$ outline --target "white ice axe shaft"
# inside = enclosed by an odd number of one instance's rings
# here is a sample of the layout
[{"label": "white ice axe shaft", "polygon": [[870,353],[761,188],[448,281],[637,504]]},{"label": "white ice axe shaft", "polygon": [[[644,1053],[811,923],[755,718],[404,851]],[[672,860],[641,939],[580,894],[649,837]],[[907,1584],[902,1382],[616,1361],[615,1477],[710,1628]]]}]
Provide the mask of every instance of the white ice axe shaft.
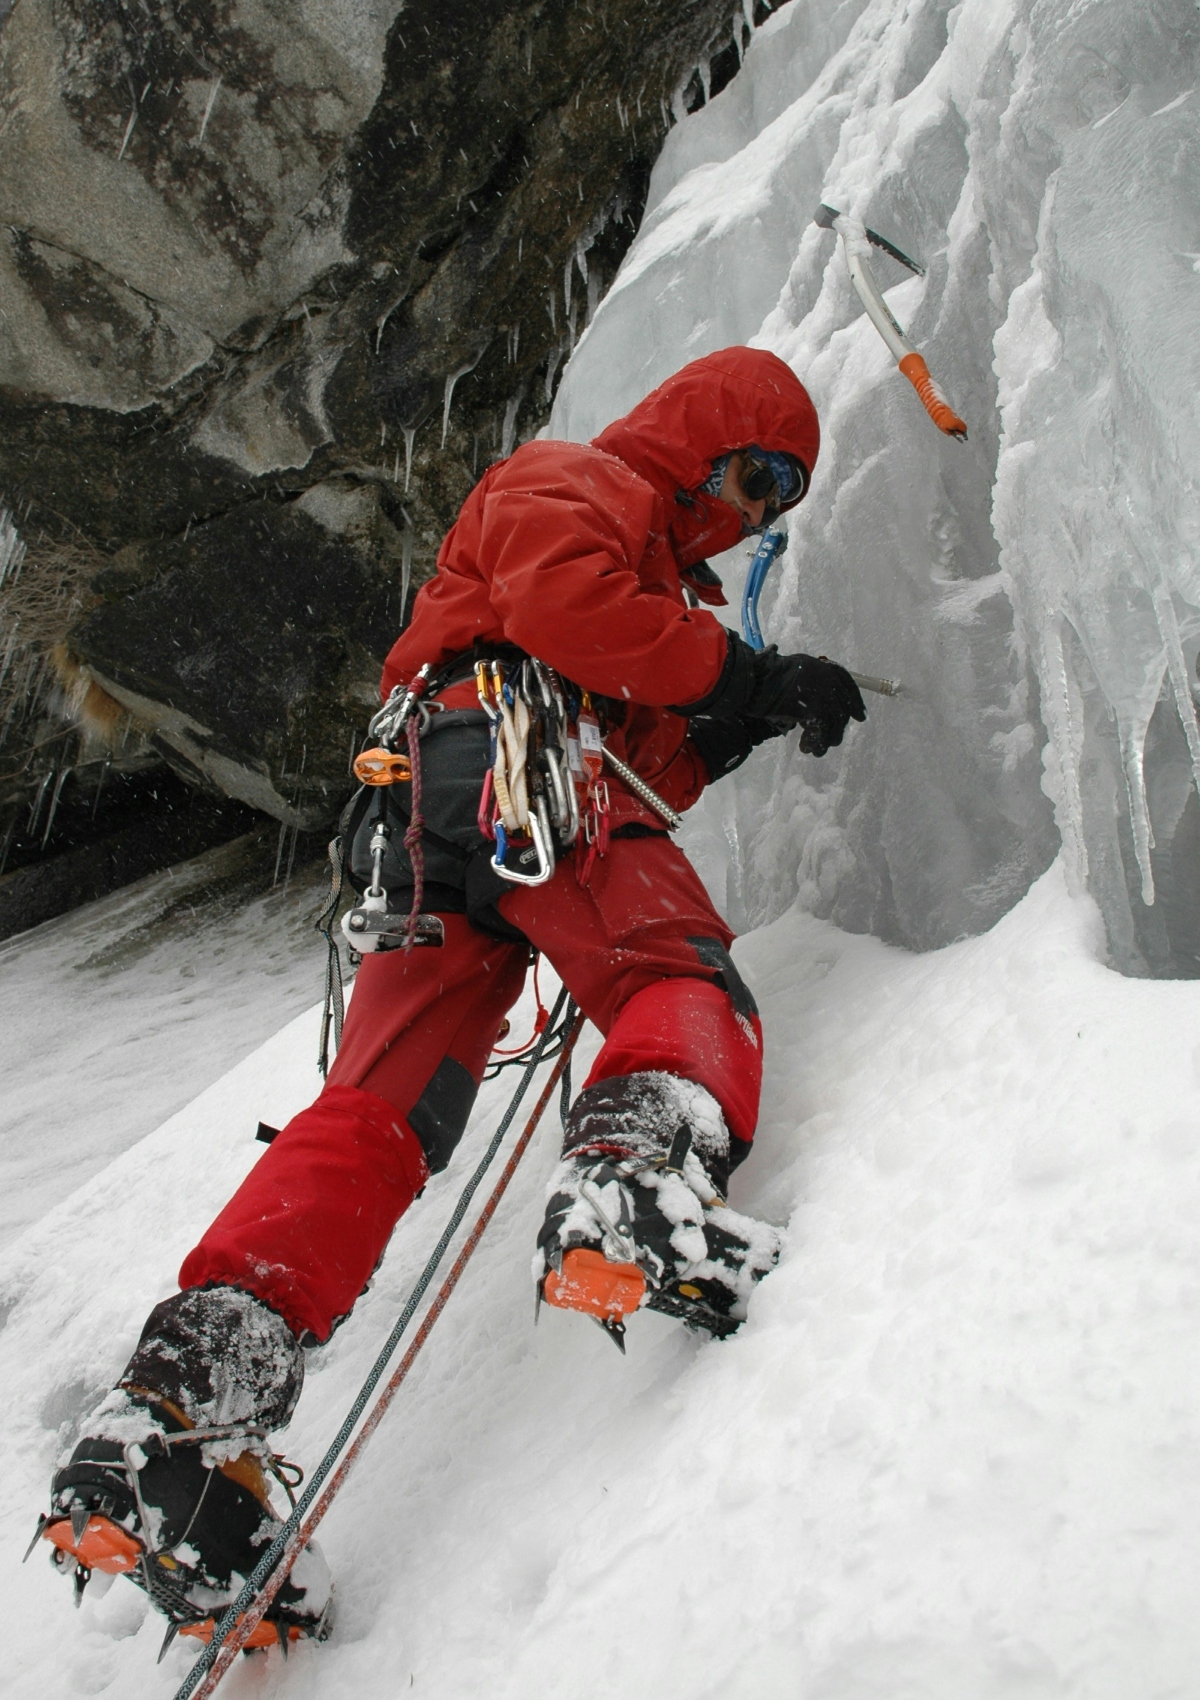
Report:
[{"label": "white ice axe shaft", "polygon": [[897,249],[865,228],[862,223],[821,204],[815,221],[825,228],[835,229],[841,240],[853,286],[866,312],[905,376],[909,379],[934,423],[944,433],[964,442],[967,437],[967,428],[930,374],[925,360],[907,338],[885,303],[868,263],[868,244],[872,240],[917,273],[921,270]]}]

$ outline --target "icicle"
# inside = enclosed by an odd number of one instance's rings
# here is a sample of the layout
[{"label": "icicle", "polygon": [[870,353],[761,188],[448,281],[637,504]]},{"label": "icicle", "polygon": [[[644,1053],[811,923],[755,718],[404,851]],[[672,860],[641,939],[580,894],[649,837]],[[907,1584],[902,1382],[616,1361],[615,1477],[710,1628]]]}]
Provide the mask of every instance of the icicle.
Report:
[{"label": "icicle", "polygon": [[588,279],[588,300],[585,324],[590,324],[594,316],[599,303],[601,291],[601,278],[598,270],[593,267]]},{"label": "icicle", "polygon": [[222,76],[219,73],[210,89],[197,141],[197,146],[203,143],[208,123],[210,119],[222,80]]},{"label": "icicle", "polygon": [[118,162],[123,159],[130,139],[137,121],[138,111],[135,105],[128,121],[118,155]]},{"label": "icicle", "polygon": [[32,804],[27,829],[31,835],[36,829],[38,820],[40,815],[42,802],[47,789],[54,778],[54,772],[52,768],[44,776]]},{"label": "icicle", "polygon": [[0,850],[0,876],[4,871],[16,824],[16,813],[14,812],[10,818],[2,850]]},{"label": "icicle", "polygon": [[72,769],[68,766],[58,776],[52,796],[47,820],[40,847],[43,851],[48,841],[53,825],[59,801],[64,784]]},{"label": "icicle", "polygon": [[0,587],[11,570],[14,581],[17,577],[26,552],[26,547],[20,536],[12,515],[7,508],[0,508]]},{"label": "icicle", "polygon": [[287,832],[287,822],[281,822],[276,858],[272,881],[272,890],[277,886],[280,867],[282,860],[282,854]]},{"label": "icicle", "polygon": [[710,100],[711,78],[710,60],[702,60],[697,67],[697,73],[700,79],[703,96],[703,104],[707,104]]},{"label": "icicle", "polygon": [[500,459],[506,459],[512,454],[515,442],[518,416],[526,391],[526,386],[522,385],[515,395],[510,399],[506,406],[503,424],[500,454]]},{"label": "icicle", "polygon": [[557,334],[556,313],[556,303],[555,292],[551,289],[548,293],[548,309],[553,333]]},{"label": "icicle", "polygon": [[405,618],[405,611],[410,586],[413,546],[413,528],[407,521],[402,536],[401,565],[401,605],[400,614],[402,625]]},{"label": "icicle", "polygon": [[1147,724],[1128,725],[1119,722],[1122,760],[1130,810],[1130,821],[1141,880],[1141,897],[1146,906],[1154,906],[1155,888],[1150,853],[1154,843],[1145,784],[1144,751]]},{"label": "icicle", "polygon": [[575,255],[573,253],[566,262],[564,269],[563,283],[564,305],[564,311],[569,321],[572,305],[572,286]]},{"label": "icicle", "polygon": [[753,36],[755,28],[754,19],[754,0],[741,0],[742,9],[742,13],[746,26]]},{"label": "icicle", "polygon": [[559,343],[551,353],[548,360],[545,382],[545,398],[547,402],[551,401],[553,396],[554,381],[558,366],[566,349],[565,343]]},{"label": "icicle", "polygon": [[403,427],[403,434],[405,453],[405,469],[404,492],[408,493],[410,487],[414,444],[416,427]]},{"label": "icicle", "polygon": [[1192,763],[1193,782],[1200,796],[1200,726],[1197,722],[1195,702],[1192,693],[1174,609],[1168,589],[1160,582],[1154,588],[1154,603],[1157,623],[1163,641],[1177,709],[1187,740]]},{"label": "icicle", "polygon": [[112,761],[107,759],[102,763],[101,771],[91,814],[91,822],[95,821],[105,782]]},{"label": "icicle", "polygon": [[1043,693],[1041,706],[1050,741],[1047,779],[1051,781],[1056,821],[1062,841],[1068,885],[1076,895],[1087,890],[1088,858],[1083,826],[1083,805],[1079,779],[1082,744],[1082,718],[1065,657],[1061,620],[1048,620],[1041,635]]},{"label": "icicle", "polygon": [[486,343],[471,361],[463,365],[447,377],[445,385],[442,435],[441,446],[445,447],[447,439],[451,406],[455,386],[461,377],[473,371],[478,364],[486,350]]}]

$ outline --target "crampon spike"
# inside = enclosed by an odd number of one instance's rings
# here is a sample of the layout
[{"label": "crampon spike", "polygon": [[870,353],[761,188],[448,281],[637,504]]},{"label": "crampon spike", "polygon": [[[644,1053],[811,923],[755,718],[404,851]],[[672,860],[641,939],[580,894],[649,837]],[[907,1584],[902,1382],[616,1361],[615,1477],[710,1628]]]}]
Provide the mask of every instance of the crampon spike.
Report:
[{"label": "crampon spike", "polygon": [[76,1502],[71,1506],[70,1517],[72,1540],[77,1550],[88,1526],[91,1514],[88,1506],[81,1502]]},{"label": "crampon spike", "polygon": [[40,1539],[49,1520],[43,1512],[39,1517],[37,1526],[34,1535],[25,1552],[23,1562],[27,1561]]},{"label": "crampon spike", "polygon": [[545,1301],[552,1306],[580,1311],[593,1316],[604,1323],[619,1322],[642,1303],[646,1289],[645,1276],[635,1263],[611,1263],[601,1252],[585,1247],[576,1247],[565,1251],[561,1271],[548,1270],[543,1281]]},{"label": "crampon spike", "polygon": [[618,1348],[622,1355],[626,1355],[626,1346],[625,1341],[626,1329],[623,1321],[616,1318],[597,1318],[596,1319],[602,1329]]},{"label": "crampon spike", "polygon": [[180,1626],[177,1622],[171,1621],[168,1626],[155,1663],[160,1664],[179,1632]]}]

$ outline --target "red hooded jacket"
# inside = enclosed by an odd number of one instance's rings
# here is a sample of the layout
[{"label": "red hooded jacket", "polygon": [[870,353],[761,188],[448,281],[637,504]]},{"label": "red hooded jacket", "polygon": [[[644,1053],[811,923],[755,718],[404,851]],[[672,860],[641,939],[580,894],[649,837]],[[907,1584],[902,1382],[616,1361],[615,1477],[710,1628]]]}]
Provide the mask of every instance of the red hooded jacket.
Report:
[{"label": "red hooded jacket", "polygon": [[[593,693],[628,705],[622,722],[610,725],[607,743],[677,809],[690,807],[708,782],[707,771],[687,736],[687,721],[666,707],[703,698],[719,680],[726,653],[725,627],[707,610],[689,608],[680,574],[704,557],[731,548],[742,534],[741,518],[727,503],[698,491],[718,456],[749,444],[793,453],[812,474],[819,446],[819,423],[806,391],[789,367],[770,352],[735,346],[690,363],[587,445],[534,439],[488,470],[467,499],[438,556],[437,573],[415,598],[412,618],[385,661],[383,696],[427,662],[439,665],[480,643],[513,643]],[[630,793],[610,783],[614,826],[633,819],[661,825]]]}]

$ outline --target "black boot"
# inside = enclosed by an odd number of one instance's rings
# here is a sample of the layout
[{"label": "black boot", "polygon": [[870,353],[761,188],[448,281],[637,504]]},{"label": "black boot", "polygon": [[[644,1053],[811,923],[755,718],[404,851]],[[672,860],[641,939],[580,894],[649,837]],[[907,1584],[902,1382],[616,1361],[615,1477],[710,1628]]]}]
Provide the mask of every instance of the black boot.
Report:
[{"label": "black boot", "polygon": [[579,1095],[568,1119],[562,1159],[550,1183],[546,1216],[538,1240],[534,1276],[547,1303],[593,1315],[621,1345],[626,1315],[643,1305],[681,1318],[688,1325],[722,1337],[734,1331],[745,1316],[751,1288],[777,1262],[781,1243],[777,1229],[728,1209],[722,1194],[728,1177],[729,1137],[719,1105],[707,1090],[675,1075],[643,1072],[600,1082]]},{"label": "black boot", "polygon": [[[120,1383],[95,1411],[69,1461],[52,1479],[52,1511],[40,1526],[58,1568],[74,1575],[78,1599],[93,1569],[129,1575],[169,1620],[168,1641],[176,1630],[207,1637],[283,1524],[270,1501],[268,1471],[290,1489],[288,1470],[267,1445],[267,1433],[290,1419],[303,1381],[303,1358],[298,1344],[284,1321],[257,1298],[236,1288],[220,1287],[185,1292],[155,1307]],[[329,1573],[318,1548],[304,1548],[249,1645],[327,1634],[331,1593]]]}]

